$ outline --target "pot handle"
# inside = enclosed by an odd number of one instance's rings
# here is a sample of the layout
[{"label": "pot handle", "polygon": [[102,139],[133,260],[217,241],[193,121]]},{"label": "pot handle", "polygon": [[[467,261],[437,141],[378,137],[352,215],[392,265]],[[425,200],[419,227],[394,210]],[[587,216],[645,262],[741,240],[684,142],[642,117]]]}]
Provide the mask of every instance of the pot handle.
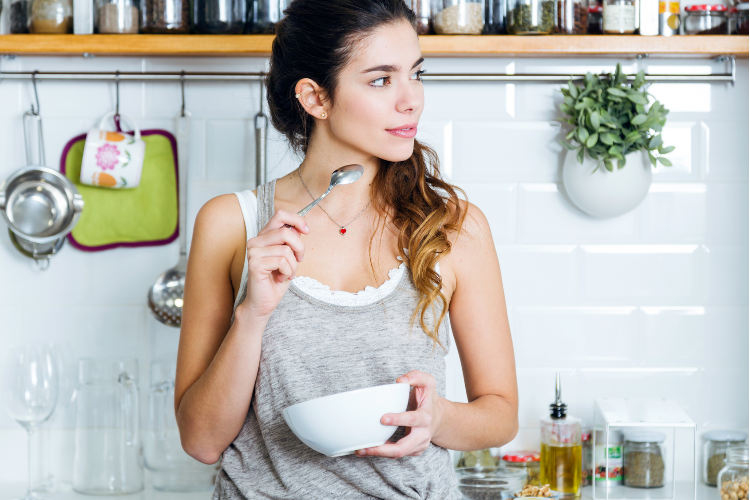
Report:
[{"label": "pot handle", "polygon": [[[140,130],[135,121],[127,115],[119,114],[121,122],[123,119],[127,122],[133,127],[134,132],[134,136],[136,140],[140,140],[141,136]],[[105,126],[108,119],[115,117],[116,112],[113,111],[108,113],[104,116],[100,122],[99,127],[100,129],[104,129]]]},{"label": "pot handle", "polygon": [[118,376],[118,381],[123,387],[126,392],[125,396],[122,400],[121,406],[125,417],[125,423],[126,427],[125,438],[126,445],[136,447],[138,446],[138,421],[139,417],[138,406],[138,392],[136,384],[132,377],[127,372],[123,372]]}]

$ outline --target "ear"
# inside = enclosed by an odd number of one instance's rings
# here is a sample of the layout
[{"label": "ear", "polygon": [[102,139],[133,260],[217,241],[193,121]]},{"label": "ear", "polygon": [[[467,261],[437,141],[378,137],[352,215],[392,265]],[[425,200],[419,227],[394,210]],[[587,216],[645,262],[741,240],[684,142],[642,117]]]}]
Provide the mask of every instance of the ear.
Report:
[{"label": "ear", "polygon": [[300,95],[298,100],[305,111],[317,119],[326,119],[328,115],[327,97],[325,91],[314,81],[308,78],[305,78],[298,81],[295,87],[295,95]]}]

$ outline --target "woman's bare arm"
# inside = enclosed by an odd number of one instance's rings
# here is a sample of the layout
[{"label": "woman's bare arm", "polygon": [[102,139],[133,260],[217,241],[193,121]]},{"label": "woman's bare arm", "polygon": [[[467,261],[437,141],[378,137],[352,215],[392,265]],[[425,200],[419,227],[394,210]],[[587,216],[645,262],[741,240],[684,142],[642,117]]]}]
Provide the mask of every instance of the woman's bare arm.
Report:
[{"label": "woman's bare arm", "polygon": [[468,203],[463,206],[468,209],[463,232],[454,239],[451,252],[446,259],[455,283],[450,302],[450,321],[462,367],[469,404],[457,403],[441,399],[441,423],[432,441],[442,447],[462,451],[498,447],[508,443],[516,436],[518,428],[518,398],[514,355],[499,264],[488,222],[479,209]]}]

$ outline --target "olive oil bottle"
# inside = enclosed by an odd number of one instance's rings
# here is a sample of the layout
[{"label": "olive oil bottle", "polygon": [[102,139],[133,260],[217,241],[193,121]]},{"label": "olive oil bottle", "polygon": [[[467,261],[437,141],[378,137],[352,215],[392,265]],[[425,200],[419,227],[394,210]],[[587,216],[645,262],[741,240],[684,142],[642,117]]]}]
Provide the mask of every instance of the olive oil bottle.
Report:
[{"label": "olive oil bottle", "polygon": [[581,494],[580,490],[582,461],[581,423],[580,419],[567,415],[567,405],[561,401],[560,373],[556,373],[555,402],[550,405],[550,416],[542,419],[541,424],[541,449],[540,466],[541,484],[550,484],[550,489],[562,493],[562,498],[578,499]]}]

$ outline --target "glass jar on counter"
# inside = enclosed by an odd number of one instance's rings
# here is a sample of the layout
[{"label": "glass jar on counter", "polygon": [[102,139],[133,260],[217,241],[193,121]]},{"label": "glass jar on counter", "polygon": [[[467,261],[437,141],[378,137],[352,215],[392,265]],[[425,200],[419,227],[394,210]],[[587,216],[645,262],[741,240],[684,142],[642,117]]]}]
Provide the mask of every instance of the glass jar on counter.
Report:
[{"label": "glass jar on counter", "polygon": [[464,499],[474,500],[495,499],[501,499],[503,491],[520,491],[525,485],[527,480],[525,471],[514,469],[510,469],[503,467],[479,467],[477,468],[460,468],[456,469],[456,474],[458,482],[458,487],[462,494]]},{"label": "glass jar on counter", "polygon": [[507,33],[506,24],[506,16],[507,0],[486,0],[485,7],[485,21],[483,34],[503,34]]},{"label": "glass jar on counter", "polygon": [[588,34],[603,34],[603,20],[602,16],[603,10],[603,6],[598,4],[589,6],[588,25]]},{"label": "glass jar on counter", "polygon": [[687,14],[684,21],[685,25],[684,29],[686,34],[691,35],[718,34],[728,34],[727,23],[727,6],[720,4],[711,5],[703,4],[701,5],[691,5],[684,8]]},{"label": "glass jar on counter", "polygon": [[237,34],[242,33],[245,24],[247,12],[247,4],[246,0],[193,0],[193,5],[194,9],[193,20],[196,31],[203,34]]},{"label": "glass jar on counter", "polygon": [[736,35],[748,35],[749,31],[749,15],[748,15],[750,3],[740,3],[729,10],[729,34]]},{"label": "glass jar on counter", "polygon": [[704,442],[703,451],[703,477],[704,483],[710,486],[716,486],[719,471],[724,467],[727,449],[732,446],[738,445],[744,443],[748,437],[746,433],[739,431],[726,431],[719,430],[707,432],[703,435]]},{"label": "glass jar on counter", "polygon": [[603,32],[606,34],[631,34],[635,32],[636,26],[636,4],[635,0],[604,0],[603,7]]},{"label": "glass jar on counter", "polygon": [[506,18],[507,29],[510,34],[524,35],[549,34],[555,30],[554,13],[554,6],[555,0],[508,0],[508,10]]},{"label": "glass jar on counter", "polygon": [[137,4],[137,0],[98,0],[96,4],[96,25],[98,33],[107,34],[132,33],[138,33],[139,27],[140,13]]},{"label": "glass jar on counter", "polygon": [[71,0],[32,0],[29,30],[32,33],[60,34],[72,33],[73,23]]},{"label": "glass jar on counter", "polygon": [[415,13],[417,20],[417,33],[420,35],[434,33],[434,29],[432,23],[433,8],[434,0],[411,0],[411,10]]},{"label": "glass jar on counter", "polygon": [[141,10],[142,20],[142,30],[144,33],[157,34],[180,34],[189,33],[191,28],[190,13],[190,5],[189,0],[142,0]]},{"label": "glass jar on counter", "polygon": [[14,34],[29,33],[29,27],[31,11],[31,0],[11,0],[9,7],[10,33]]},{"label": "glass jar on counter", "polygon": [[275,31],[275,26],[284,16],[283,12],[291,2],[291,0],[249,0],[248,23],[247,33],[256,34],[273,34]]},{"label": "glass jar on counter", "polygon": [[632,431],[626,433],[624,439],[624,458],[623,483],[628,487],[651,488],[663,487],[665,483],[665,461],[664,442],[666,437],[662,432],[646,431]]},{"label": "glass jar on counter", "polygon": [[592,439],[592,430],[589,428],[585,428],[581,430],[582,453],[581,487],[592,485],[592,472],[594,464],[594,455]]},{"label": "glass jar on counter", "polygon": [[609,434],[609,448],[607,448],[607,436],[604,429],[595,429],[595,438],[596,441],[594,451],[595,468],[594,481],[596,486],[614,487],[622,485],[623,469],[623,433],[615,429],[610,429]]},{"label": "glass jar on counter", "polygon": [[560,34],[586,34],[588,30],[588,0],[555,0],[554,5],[555,15],[554,13],[555,28],[554,32]]},{"label": "glass jar on counter", "polygon": [[527,484],[537,486],[541,486],[540,477],[540,453],[535,451],[513,451],[502,456],[502,467],[513,469],[519,469],[527,471]]},{"label": "glass jar on counter", "polygon": [[482,450],[461,452],[459,460],[455,468],[487,467],[497,467],[499,464],[499,459],[493,456],[488,448]]},{"label": "glass jar on counter", "polygon": [[437,0],[436,11],[433,20],[434,29],[437,34],[452,34],[479,35],[483,32],[485,19],[485,0]]},{"label": "glass jar on counter", "polygon": [[748,464],[749,454],[747,445],[739,445],[730,447],[726,451],[726,464],[718,474],[717,483],[720,487],[720,494],[722,499],[729,499],[740,498],[747,499],[750,486],[748,479]]}]

